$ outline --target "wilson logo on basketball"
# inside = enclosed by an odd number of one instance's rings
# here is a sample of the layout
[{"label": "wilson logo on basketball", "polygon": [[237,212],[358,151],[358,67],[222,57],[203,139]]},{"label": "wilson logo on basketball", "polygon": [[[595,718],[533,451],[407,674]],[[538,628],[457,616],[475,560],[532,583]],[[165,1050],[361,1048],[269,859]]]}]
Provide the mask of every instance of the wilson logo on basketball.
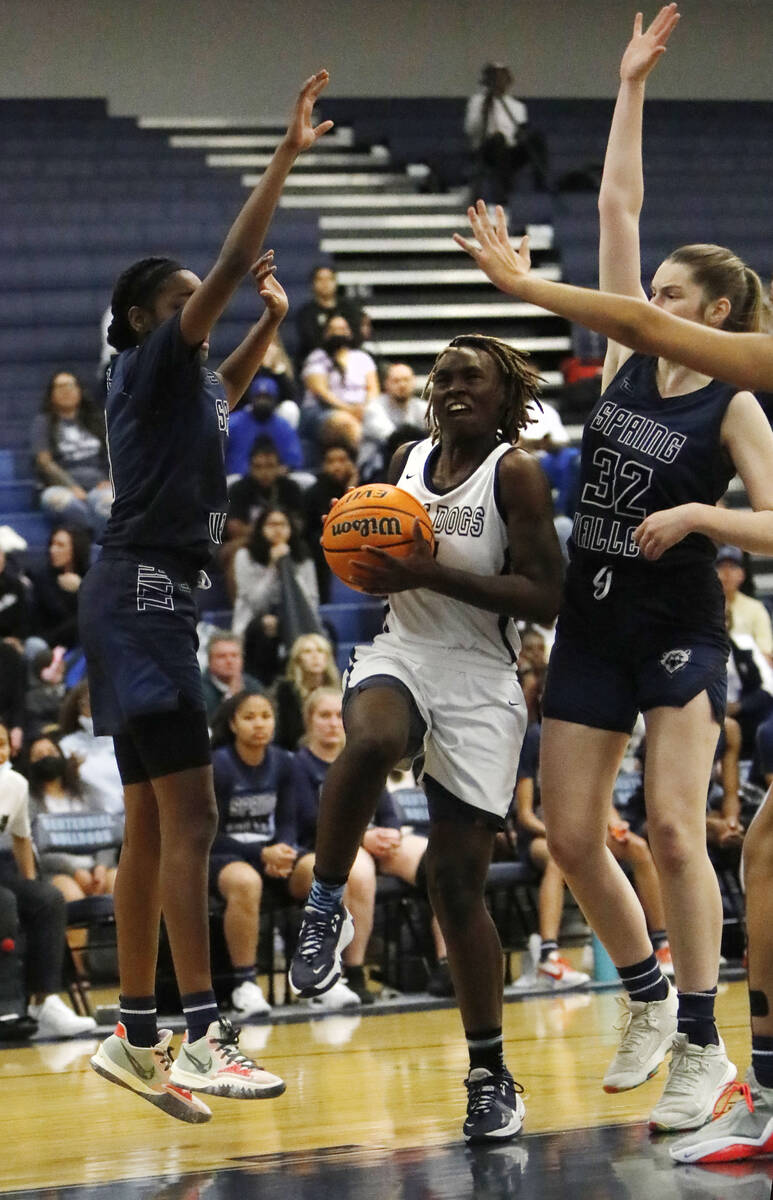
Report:
[{"label": "wilson logo on basketball", "polygon": [[346,520],[331,523],[331,533],[333,537],[344,535],[351,532],[357,532],[364,538],[375,535],[385,535],[389,536],[398,535],[401,530],[400,520],[396,517],[362,517],[350,521]]}]

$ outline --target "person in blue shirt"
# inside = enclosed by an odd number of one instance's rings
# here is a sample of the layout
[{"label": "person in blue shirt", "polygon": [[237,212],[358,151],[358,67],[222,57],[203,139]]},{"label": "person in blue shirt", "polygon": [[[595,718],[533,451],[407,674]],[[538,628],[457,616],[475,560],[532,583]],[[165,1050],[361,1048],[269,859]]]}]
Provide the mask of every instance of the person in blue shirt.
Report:
[{"label": "person in blue shirt", "polygon": [[249,472],[252,449],[259,437],[270,438],[283,465],[290,470],[298,470],[304,466],[304,458],[300,439],[297,432],[287,420],[275,411],[280,396],[274,378],[258,375],[250,383],[248,390],[248,400],[242,408],[232,414],[229,425],[226,459],[226,470],[228,475],[246,476]]},{"label": "person in blue shirt", "polygon": [[[181,1120],[200,1122],[212,1116],[195,1092],[252,1099],[280,1094],[285,1083],[239,1053],[235,1028],[220,1019],[212,985],[208,930],[208,858],[217,820],[208,732],[198,663],[194,590],[214,545],[221,544],[227,504],[224,450],[229,412],[242,397],[287,309],[286,295],[273,277],[273,252],[258,257],[274,210],[295,158],[331,128],[332,122],[312,123],[313,105],[329,79],[323,70],[303,84],[289,124],[262,177],[230,229],[217,260],[203,281],[171,258],[151,257],[136,262],[119,277],[113,293],[108,338],[116,352],[106,405],[106,425],[114,503],[102,541],[103,553],[82,584],[80,624],[87,663],[95,734],[113,734],[125,794],[126,828],[115,898],[121,993],[120,1024],[91,1060],[95,1070]],[[251,271],[267,311],[216,373],[202,362],[210,334],[240,283]],[[154,993],[159,924],[163,911],[188,1033],[175,1062],[169,1055],[169,1036],[158,1036]]]},{"label": "person in blue shirt", "polygon": [[263,694],[246,690],[225,701],[214,716],[212,731],[214,788],[218,809],[218,829],[210,856],[210,889],[225,900],[224,932],[233,970],[234,987],[231,996],[233,1010],[244,1017],[266,1014],[271,1010],[257,981],[257,953],[260,907],[264,879],[288,879],[298,856],[294,845],[296,785],[292,753],[273,744],[275,717],[272,702]]}]

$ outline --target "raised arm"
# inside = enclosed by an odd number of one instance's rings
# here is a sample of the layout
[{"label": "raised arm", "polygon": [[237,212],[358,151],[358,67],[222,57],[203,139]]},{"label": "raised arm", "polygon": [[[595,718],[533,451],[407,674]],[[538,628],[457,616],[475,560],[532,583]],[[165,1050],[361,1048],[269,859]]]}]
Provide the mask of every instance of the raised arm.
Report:
[{"label": "raised arm", "polygon": [[201,284],[186,302],[181,315],[181,332],[186,342],[195,346],[205,340],[241,281],[259,256],[262,244],[288,174],[298,155],[309,148],[332,127],[333,121],[325,121],[316,127],[312,126],[312,113],[315,102],[328,81],[328,72],[323,70],[308,79],[304,84],[297,99],[286,134],[275,151],[259,183],[247,200],[229,232],[216,262]]},{"label": "raised arm", "polygon": [[250,270],[266,310],[241,343],[220,366],[218,373],[224,383],[230,410],[237,405],[261,364],[277,330],[288,310],[287,296],[274,274],[275,270],[273,251],[269,249]]},{"label": "raised arm", "polygon": [[498,209],[495,221],[490,220],[484,202],[479,201],[477,207],[467,209],[476,243],[454,233],[454,241],[471,256],[492,282],[502,291],[592,329],[642,353],[666,358],[709,376],[752,391],[773,390],[773,337],[767,334],[726,332],[675,316],[646,301],[549,281],[530,274],[528,238],[523,238],[518,251],[510,245],[503,209]]},{"label": "raised arm", "polygon": [[[622,57],[620,68],[620,85],[609,135],[599,196],[600,237],[599,256],[599,285],[601,289],[635,297],[642,297],[639,222],[644,193],[642,157],[642,123],[646,78],[665,51],[666,42],[679,20],[676,3],[672,3],[662,8],[647,30],[643,31],[642,13],[636,13],[632,37]],[[607,386],[630,351],[614,342],[608,346],[602,388]]]}]

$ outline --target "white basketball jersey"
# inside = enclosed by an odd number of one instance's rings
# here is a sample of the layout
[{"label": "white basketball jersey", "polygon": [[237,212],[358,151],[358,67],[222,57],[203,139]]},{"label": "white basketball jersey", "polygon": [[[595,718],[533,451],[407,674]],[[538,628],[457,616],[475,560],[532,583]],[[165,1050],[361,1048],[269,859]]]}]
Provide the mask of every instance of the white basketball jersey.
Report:
[{"label": "white basketball jersey", "polygon": [[[416,444],[409,453],[397,484],[416,498],[428,512],[437,539],[437,561],[445,566],[488,577],[509,572],[508,534],[497,503],[497,478],[499,461],[512,448],[508,443],[497,446],[467,480],[442,493],[432,488],[429,471],[440,450],[428,438]],[[484,610],[426,589],[417,589],[390,594],[384,630],[420,653],[456,653],[462,659],[475,658],[481,665],[513,667],[521,646],[513,618]]]}]

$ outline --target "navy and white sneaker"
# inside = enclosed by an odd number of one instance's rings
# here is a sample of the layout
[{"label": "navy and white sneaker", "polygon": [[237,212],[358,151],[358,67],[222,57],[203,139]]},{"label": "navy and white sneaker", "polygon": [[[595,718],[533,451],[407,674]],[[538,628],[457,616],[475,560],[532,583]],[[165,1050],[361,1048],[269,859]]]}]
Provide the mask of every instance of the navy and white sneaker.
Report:
[{"label": "navy and white sneaker", "polygon": [[290,967],[289,976],[290,987],[294,994],[304,997],[313,997],[329,991],[342,976],[341,955],[354,936],[354,923],[346,907],[341,905],[331,915],[309,906],[305,907],[297,945]]},{"label": "navy and white sneaker", "polygon": [[507,1069],[495,1074],[485,1068],[476,1068],[471,1070],[465,1082],[468,1093],[467,1117],[463,1126],[463,1135],[469,1143],[502,1142],[514,1137],[521,1129],[526,1110],[521,1095],[524,1087],[514,1081]]}]

